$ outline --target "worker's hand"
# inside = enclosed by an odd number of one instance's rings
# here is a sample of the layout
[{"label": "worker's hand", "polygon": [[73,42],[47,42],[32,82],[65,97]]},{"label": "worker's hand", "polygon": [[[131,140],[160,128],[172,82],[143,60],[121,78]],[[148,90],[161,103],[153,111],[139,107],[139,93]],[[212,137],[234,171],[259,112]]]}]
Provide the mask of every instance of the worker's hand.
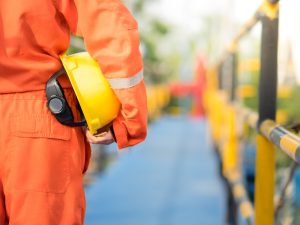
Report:
[{"label": "worker's hand", "polygon": [[88,129],[85,130],[87,131],[85,131],[88,142],[92,144],[101,144],[108,145],[114,142],[115,141],[111,131],[109,128],[109,130],[102,133],[98,135],[92,135]]}]

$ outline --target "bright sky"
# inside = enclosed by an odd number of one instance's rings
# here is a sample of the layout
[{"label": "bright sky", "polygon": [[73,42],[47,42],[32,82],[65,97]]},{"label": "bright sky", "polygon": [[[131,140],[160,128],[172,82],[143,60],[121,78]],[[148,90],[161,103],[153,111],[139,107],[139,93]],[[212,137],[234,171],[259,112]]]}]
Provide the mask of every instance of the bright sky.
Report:
[{"label": "bright sky", "polygon": [[[246,4],[236,4],[236,2],[240,2],[242,0],[211,0],[207,1],[201,0],[153,0],[151,3],[147,4],[147,9],[154,18],[160,18],[170,24],[177,28],[177,32],[174,32],[173,38],[168,39],[167,43],[163,45],[163,48],[177,48],[182,54],[184,59],[185,59],[181,73],[183,77],[180,79],[187,80],[192,79],[193,73],[193,63],[194,59],[188,51],[188,42],[195,34],[199,36],[199,34],[203,28],[204,22],[203,17],[212,16],[216,15],[220,17],[226,17],[226,21],[222,21],[221,23],[230,23],[232,21],[241,20],[241,23],[249,18],[255,11],[261,0],[242,1]],[[217,55],[225,49],[225,44],[226,46],[235,33],[231,28],[226,27],[227,24],[223,27],[225,32],[217,30],[215,43],[220,46],[215,54]]]},{"label": "bright sky", "polygon": [[151,7],[149,7],[149,11],[157,16],[166,20],[173,24],[177,25],[191,31],[195,30],[199,30],[199,23],[202,17],[206,15],[217,13],[223,14],[226,13],[229,17],[231,16],[235,19],[243,21],[247,20],[253,13],[261,1],[261,0],[242,1],[240,0],[184,0],[154,0]]},{"label": "bright sky", "polygon": [[[221,45],[228,43],[236,32],[237,26],[231,23],[237,23],[242,24],[250,18],[263,0],[250,0],[248,1],[236,0],[160,0],[153,0],[147,9],[153,15],[164,20],[178,28],[179,32],[181,32],[181,39],[177,39],[183,41],[188,36],[200,31],[202,27],[203,16],[216,14],[224,18],[221,28],[226,27],[225,29],[219,31],[218,35],[220,40],[224,42]],[[280,17],[280,54],[284,55],[286,50],[286,44],[289,40],[291,46],[293,59],[295,64],[298,80],[300,84],[300,31],[299,27],[300,21],[300,0],[285,0],[280,2],[281,6]]]}]

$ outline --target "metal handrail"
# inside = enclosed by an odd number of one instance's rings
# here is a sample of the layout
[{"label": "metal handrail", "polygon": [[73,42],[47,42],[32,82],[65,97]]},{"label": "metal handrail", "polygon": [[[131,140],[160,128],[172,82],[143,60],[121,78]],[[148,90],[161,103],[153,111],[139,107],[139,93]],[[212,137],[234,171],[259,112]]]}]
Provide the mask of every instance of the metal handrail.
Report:
[{"label": "metal handrail", "polygon": [[234,170],[225,175],[228,180],[232,190],[235,199],[240,209],[241,214],[242,216],[246,221],[248,225],[253,225],[254,223],[254,212],[253,205],[249,199],[245,188],[242,181],[240,173],[238,171]]},{"label": "metal handrail", "polygon": [[300,164],[300,137],[289,131],[272,120],[266,120],[261,123],[261,124],[259,128],[260,132],[271,142],[274,144],[288,155],[295,161]]},{"label": "metal handrail", "polygon": [[234,104],[235,109],[238,114],[247,125],[254,129],[258,128],[257,127],[258,115],[258,113],[248,108],[243,106],[240,104]]},{"label": "metal handrail", "polygon": [[247,34],[251,31],[254,26],[258,23],[263,16],[265,16],[273,18],[277,18],[278,14],[278,9],[275,5],[280,1],[278,0],[267,0],[269,1],[264,1],[257,9],[250,19],[249,20],[245,22],[244,27],[243,25],[234,37],[233,37],[232,41],[229,45],[228,51],[231,52],[235,52],[237,43]]},{"label": "metal handrail", "polygon": [[[222,132],[217,132],[215,136],[223,143],[222,156],[223,172],[229,183],[235,200],[241,208],[242,202],[246,202],[247,208],[249,202],[242,197],[246,193],[239,176],[232,179],[232,173],[235,173],[239,167],[237,158],[238,138],[236,134],[235,122],[232,122],[232,112],[227,117],[222,110],[232,110],[228,105],[234,106],[235,112],[245,123],[259,131],[256,138],[257,148],[255,195],[255,225],[274,225],[274,194],[275,172],[275,148],[273,143],[281,149],[297,162],[300,161],[300,138],[274,122],[276,114],[277,69],[278,29],[278,21],[279,7],[278,0],[265,0],[257,9],[254,14],[241,28],[234,37],[225,53],[220,61],[218,69],[220,77],[219,89],[229,91],[230,100],[214,106],[221,112],[221,116],[213,114],[217,122],[221,119],[230,120],[227,123],[228,133],[222,136]],[[259,109],[257,113],[235,104],[236,75],[237,46],[239,42],[260,20],[262,24],[261,51],[261,61],[259,95]],[[253,220],[249,219],[248,216],[253,214],[248,214],[241,211],[243,216],[249,224],[253,224]],[[222,78],[225,74],[227,81],[227,87],[223,86]],[[218,95],[214,95],[216,102],[222,102]],[[229,69],[223,70],[225,64],[227,68],[230,62]],[[224,127],[217,125],[217,129],[224,129]],[[231,222],[235,223],[234,217]]]}]

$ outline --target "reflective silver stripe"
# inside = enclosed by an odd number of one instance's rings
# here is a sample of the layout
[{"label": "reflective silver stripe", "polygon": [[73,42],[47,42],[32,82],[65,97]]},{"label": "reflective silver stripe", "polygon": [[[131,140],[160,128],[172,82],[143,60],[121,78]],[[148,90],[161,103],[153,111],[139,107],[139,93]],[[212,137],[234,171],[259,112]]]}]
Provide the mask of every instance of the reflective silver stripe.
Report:
[{"label": "reflective silver stripe", "polygon": [[136,74],[135,75],[128,78],[117,78],[107,79],[113,89],[118,89],[129,88],[134,86],[141,82],[143,79],[143,70],[142,70]]}]

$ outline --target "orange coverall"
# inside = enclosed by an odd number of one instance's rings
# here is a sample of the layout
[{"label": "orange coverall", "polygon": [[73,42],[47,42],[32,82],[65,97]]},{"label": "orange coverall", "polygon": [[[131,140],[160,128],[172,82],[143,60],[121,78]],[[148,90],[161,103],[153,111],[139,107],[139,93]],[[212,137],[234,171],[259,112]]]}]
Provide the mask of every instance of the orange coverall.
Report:
[{"label": "orange coverall", "polygon": [[[45,87],[46,82],[52,74],[62,67],[58,56],[67,50],[70,40],[70,33],[83,36],[87,50],[99,63],[103,71],[113,88],[122,105],[120,113],[113,123],[113,127],[119,149],[134,145],[144,140],[147,132],[147,120],[146,97],[144,82],[142,76],[143,65],[139,48],[139,38],[137,23],[123,4],[118,0],[22,0],[14,1],[0,0],[0,112],[2,125],[0,129],[0,225],[8,224],[35,225],[68,225],[83,224],[85,209],[85,200],[82,182],[82,175],[87,168],[90,156],[90,149],[80,128],[72,128],[61,125],[51,114],[46,106]],[[67,99],[77,117],[75,97],[69,83],[65,81],[63,85]]]}]

